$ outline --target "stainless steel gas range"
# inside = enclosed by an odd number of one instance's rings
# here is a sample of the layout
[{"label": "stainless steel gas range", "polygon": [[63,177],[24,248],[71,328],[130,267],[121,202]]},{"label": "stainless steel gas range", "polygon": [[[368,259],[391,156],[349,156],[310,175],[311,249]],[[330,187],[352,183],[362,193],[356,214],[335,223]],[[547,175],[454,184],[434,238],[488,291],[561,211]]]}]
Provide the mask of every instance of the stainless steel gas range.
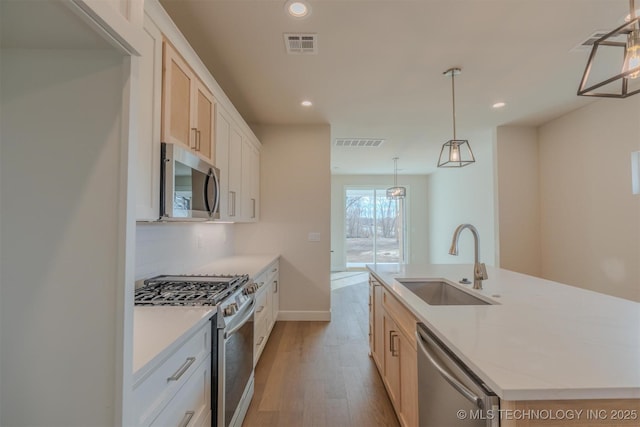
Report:
[{"label": "stainless steel gas range", "polygon": [[136,305],[159,306],[173,305],[186,306],[216,306],[216,312],[212,319],[212,329],[217,330],[217,334],[212,334],[212,389],[211,393],[212,427],[240,427],[253,395],[254,374],[253,367],[253,338],[254,294],[257,289],[256,285],[250,282],[248,275],[208,276],[166,275],[152,278],[144,281],[144,285],[136,290],[134,300]]}]

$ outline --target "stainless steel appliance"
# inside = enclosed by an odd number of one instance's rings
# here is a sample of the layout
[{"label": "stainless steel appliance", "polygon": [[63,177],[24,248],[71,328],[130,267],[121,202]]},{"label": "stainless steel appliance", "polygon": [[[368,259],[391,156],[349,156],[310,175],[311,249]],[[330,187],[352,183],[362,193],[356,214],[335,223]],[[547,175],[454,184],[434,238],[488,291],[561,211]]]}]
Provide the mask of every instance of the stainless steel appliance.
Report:
[{"label": "stainless steel appliance", "polygon": [[499,426],[499,398],[468,368],[423,324],[419,323],[417,327],[418,362],[419,427],[445,427],[472,426],[495,427]]},{"label": "stainless steel appliance", "polygon": [[218,332],[213,334],[211,355],[212,359],[212,425],[218,427],[241,426],[253,394],[254,375],[253,364],[253,338],[254,294],[258,285],[249,282],[249,276],[172,276],[164,275],[145,280],[143,285],[135,291],[134,301],[136,305],[148,305],[157,306],[170,305],[193,306],[200,305],[215,306],[215,314],[212,319],[212,327]]},{"label": "stainless steel appliance", "polygon": [[254,302],[251,295],[258,288],[254,285],[247,288],[244,293],[238,293],[226,300],[218,306],[217,325],[218,331],[217,410],[217,427],[241,427],[254,391],[253,347],[254,335]]},{"label": "stainless steel appliance", "polygon": [[173,144],[161,143],[161,162],[160,220],[189,221],[219,219],[219,201],[220,193],[219,170],[188,150]]}]

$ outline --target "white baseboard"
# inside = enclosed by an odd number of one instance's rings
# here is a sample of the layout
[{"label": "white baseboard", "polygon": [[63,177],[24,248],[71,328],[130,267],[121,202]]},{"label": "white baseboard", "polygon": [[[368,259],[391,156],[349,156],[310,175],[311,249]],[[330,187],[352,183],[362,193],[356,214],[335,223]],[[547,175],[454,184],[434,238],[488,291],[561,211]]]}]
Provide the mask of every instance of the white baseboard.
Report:
[{"label": "white baseboard", "polygon": [[278,314],[277,319],[279,321],[331,321],[331,311],[284,311],[280,310]]}]

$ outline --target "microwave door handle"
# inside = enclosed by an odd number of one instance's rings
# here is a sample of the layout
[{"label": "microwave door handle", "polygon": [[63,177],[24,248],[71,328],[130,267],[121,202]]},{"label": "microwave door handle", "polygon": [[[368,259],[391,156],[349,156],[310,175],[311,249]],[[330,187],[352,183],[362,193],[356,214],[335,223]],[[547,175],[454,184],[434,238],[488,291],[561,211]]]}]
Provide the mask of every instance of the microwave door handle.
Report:
[{"label": "microwave door handle", "polygon": [[455,389],[468,400],[473,403],[479,408],[482,409],[484,405],[482,399],[476,395],[458,380],[453,375],[447,368],[439,364],[436,358],[427,347],[424,342],[424,340],[419,332],[416,332],[418,346],[429,361],[439,372],[444,379]]},{"label": "microwave door handle", "polygon": [[212,210],[211,210],[208,192],[209,192],[209,183],[213,175],[213,171],[212,172],[211,168],[207,174],[207,177],[205,181],[204,190],[204,195],[205,207],[207,211],[211,214]]},{"label": "microwave door handle", "polygon": [[210,212],[211,216],[214,216],[217,211],[218,211],[220,202],[220,184],[219,179],[214,170],[212,170],[212,177],[214,188],[214,204],[213,208]]}]

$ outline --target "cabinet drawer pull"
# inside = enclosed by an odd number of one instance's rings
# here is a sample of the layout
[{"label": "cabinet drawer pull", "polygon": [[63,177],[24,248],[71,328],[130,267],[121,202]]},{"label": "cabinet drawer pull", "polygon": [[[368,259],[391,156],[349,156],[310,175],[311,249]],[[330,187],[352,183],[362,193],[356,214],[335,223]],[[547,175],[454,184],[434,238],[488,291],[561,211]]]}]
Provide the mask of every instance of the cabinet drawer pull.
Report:
[{"label": "cabinet drawer pull", "polygon": [[278,271],[278,270],[279,269],[275,268],[270,271],[273,273],[274,273]]},{"label": "cabinet drawer pull", "polygon": [[273,293],[277,293],[278,291],[278,282],[276,279],[274,282],[274,289]]},{"label": "cabinet drawer pull", "polygon": [[261,336],[258,341],[257,344],[257,346],[260,346],[264,340],[264,336]]},{"label": "cabinet drawer pull", "polygon": [[179,380],[195,361],[197,359],[194,357],[188,357],[181,367],[171,376],[167,378],[168,383],[169,382],[171,381],[175,381]]},{"label": "cabinet drawer pull", "polygon": [[264,306],[260,306],[260,308],[256,310],[256,313],[260,313],[264,310]]},{"label": "cabinet drawer pull", "polygon": [[186,411],[185,414],[178,427],[187,427],[191,420],[195,414],[195,411]]}]

